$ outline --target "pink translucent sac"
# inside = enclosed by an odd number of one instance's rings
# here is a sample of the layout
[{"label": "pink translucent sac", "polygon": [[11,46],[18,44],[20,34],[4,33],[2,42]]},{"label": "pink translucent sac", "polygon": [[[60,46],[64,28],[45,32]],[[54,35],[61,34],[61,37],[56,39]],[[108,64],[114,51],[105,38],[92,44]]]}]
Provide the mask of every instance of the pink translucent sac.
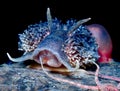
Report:
[{"label": "pink translucent sac", "polygon": [[112,49],[113,47],[111,38],[108,32],[107,31],[102,25],[98,24],[90,24],[92,25],[88,25],[87,27],[88,31],[89,29],[90,31],[96,39],[97,42],[99,47],[98,50],[100,57],[98,61],[98,62],[103,63],[108,63],[112,60],[110,60],[112,55]]}]

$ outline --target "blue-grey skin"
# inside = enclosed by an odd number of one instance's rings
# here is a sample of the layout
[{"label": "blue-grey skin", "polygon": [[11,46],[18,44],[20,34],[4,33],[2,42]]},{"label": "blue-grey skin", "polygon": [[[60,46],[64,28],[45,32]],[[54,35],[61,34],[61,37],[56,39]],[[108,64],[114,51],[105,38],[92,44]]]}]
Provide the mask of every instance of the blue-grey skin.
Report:
[{"label": "blue-grey skin", "polygon": [[[63,24],[55,18],[56,19],[52,19],[50,12],[50,10],[48,7],[47,12],[47,22],[42,23],[41,21],[40,23],[28,26],[28,29],[25,30],[23,34],[19,34],[20,41],[18,43],[19,47],[18,49],[23,51],[25,52],[21,57],[17,58],[13,58],[7,53],[8,56],[11,61],[16,62],[20,62],[28,60],[34,60],[38,63],[41,63],[46,64],[52,67],[59,67],[62,65],[64,65],[68,70],[72,71],[76,69],[77,69],[84,64],[85,64],[96,61],[99,57],[98,52],[98,46],[94,37],[90,36],[92,35],[89,30],[86,29],[82,24],[90,20],[90,18],[85,19],[81,20],[76,23],[74,20],[70,20],[65,23],[67,24]],[[45,60],[46,58],[47,62],[43,60]]]}]

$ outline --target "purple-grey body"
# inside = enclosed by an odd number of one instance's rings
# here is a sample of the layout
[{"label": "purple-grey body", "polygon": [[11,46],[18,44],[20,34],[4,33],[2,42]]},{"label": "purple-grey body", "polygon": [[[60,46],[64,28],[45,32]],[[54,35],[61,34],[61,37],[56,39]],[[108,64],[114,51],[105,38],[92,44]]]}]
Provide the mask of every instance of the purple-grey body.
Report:
[{"label": "purple-grey body", "polygon": [[87,64],[97,61],[99,58],[100,57],[98,51],[99,46],[94,36],[92,36],[92,32],[89,31],[86,26],[85,26],[82,24],[90,20],[90,18],[84,19],[77,22],[73,20],[69,20],[65,23],[67,24],[63,24],[57,19],[52,19],[49,8],[47,10],[47,22],[42,23],[41,21],[40,23],[28,26],[28,30],[27,28],[22,34],[19,34],[19,38],[20,40],[18,43],[19,47],[18,49],[23,51],[25,52],[21,57],[17,58],[13,58],[7,53],[8,56],[11,61],[16,62],[20,62],[28,60],[33,60],[41,64],[41,60],[42,62],[42,63],[52,67],[60,67],[63,65],[69,70],[73,70]]}]

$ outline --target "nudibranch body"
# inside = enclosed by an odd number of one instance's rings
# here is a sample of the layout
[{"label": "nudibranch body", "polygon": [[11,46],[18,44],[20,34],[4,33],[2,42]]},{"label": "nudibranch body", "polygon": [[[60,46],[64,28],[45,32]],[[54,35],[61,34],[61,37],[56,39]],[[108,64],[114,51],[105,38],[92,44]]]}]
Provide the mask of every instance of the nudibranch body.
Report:
[{"label": "nudibranch body", "polygon": [[47,12],[47,22],[42,22],[32,25],[28,26],[28,28],[21,34],[19,34],[19,37],[20,41],[18,42],[19,48],[17,49],[21,50],[25,52],[23,55],[23,56],[17,58],[13,58],[7,53],[8,56],[11,61],[16,62],[20,62],[28,60],[34,60],[38,63],[42,63],[52,67],[61,67],[62,65],[66,67],[68,70],[72,70],[93,62],[97,61],[99,58],[100,57],[98,52],[99,44],[98,45],[95,37],[94,37],[87,27],[82,24],[90,20],[90,18],[84,19],[77,22],[73,20],[69,20],[65,23],[67,24],[63,24],[57,19],[52,19],[50,12],[50,10],[48,7]]}]

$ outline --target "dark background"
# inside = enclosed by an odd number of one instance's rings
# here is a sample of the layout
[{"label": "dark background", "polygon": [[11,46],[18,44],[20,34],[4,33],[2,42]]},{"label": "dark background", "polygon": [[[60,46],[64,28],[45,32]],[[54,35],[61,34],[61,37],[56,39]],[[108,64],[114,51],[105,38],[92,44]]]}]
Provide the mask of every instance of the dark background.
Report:
[{"label": "dark background", "polygon": [[50,7],[52,16],[53,18],[56,17],[64,22],[65,21],[72,18],[78,20],[85,18],[91,17],[93,19],[86,24],[96,23],[101,24],[107,29],[109,34],[110,34],[113,44],[113,50],[112,57],[117,60],[119,61],[120,59],[120,41],[119,30],[120,32],[119,25],[120,19],[118,14],[119,12],[118,2],[111,2],[113,1],[106,2],[99,0],[94,1],[90,0],[46,0],[18,0],[14,1],[8,0],[3,0],[5,1],[0,1],[0,63],[8,62],[8,57],[6,56],[6,52],[8,52],[10,53],[12,57],[18,57],[22,55],[22,52],[21,52],[17,50],[18,46],[18,33],[22,33],[27,27],[28,25],[38,23],[40,20],[45,21],[46,21],[46,11],[47,7]]}]

